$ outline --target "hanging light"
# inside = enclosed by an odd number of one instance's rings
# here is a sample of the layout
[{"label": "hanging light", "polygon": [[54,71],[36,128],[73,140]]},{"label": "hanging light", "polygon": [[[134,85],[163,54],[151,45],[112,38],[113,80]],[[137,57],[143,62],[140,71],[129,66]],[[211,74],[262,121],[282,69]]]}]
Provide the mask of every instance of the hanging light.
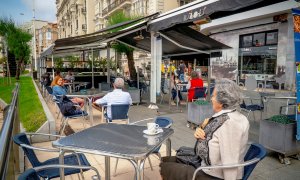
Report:
[{"label": "hanging light", "polygon": [[137,36],[133,37],[134,40],[139,41],[144,39],[144,36],[142,34],[142,30],[140,30],[140,32]]}]

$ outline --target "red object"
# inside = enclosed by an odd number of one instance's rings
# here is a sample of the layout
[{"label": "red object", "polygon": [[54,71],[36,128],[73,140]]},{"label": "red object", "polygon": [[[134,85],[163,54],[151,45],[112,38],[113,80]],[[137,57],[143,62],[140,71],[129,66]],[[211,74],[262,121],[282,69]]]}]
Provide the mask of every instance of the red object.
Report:
[{"label": "red object", "polygon": [[189,90],[188,91],[188,101],[191,102],[194,96],[194,88],[197,87],[203,87],[203,80],[199,78],[195,79],[190,80],[191,86]]}]

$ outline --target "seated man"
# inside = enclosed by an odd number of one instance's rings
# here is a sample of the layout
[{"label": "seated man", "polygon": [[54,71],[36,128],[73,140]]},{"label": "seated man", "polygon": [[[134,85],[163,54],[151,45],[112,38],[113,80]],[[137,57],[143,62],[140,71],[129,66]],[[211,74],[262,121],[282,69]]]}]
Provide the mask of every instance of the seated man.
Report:
[{"label": "seated man", "polygon": [[122,90],[124,86],[124,80],[121,78],[116,78],[113,84],[114,90],[111,92],[107,94],[102,98],[99,99],[94,102],[93,107],[96,107],[94,108],[98,109],[102,106],[100,105],[108,105],[107,112],[108,119],[109,118],[111,118],[111,110],[110,105],[115,104],[132,104],[132,99],[129,93],[127,92],[122,91]]}]

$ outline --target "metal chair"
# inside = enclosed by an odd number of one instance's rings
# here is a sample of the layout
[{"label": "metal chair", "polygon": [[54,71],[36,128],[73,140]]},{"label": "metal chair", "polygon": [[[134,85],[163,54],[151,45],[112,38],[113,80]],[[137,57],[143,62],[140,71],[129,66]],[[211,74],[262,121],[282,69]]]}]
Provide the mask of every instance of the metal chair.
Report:
[{"label": "metal chair", "polygon": [[[59,164],[59,157],[55,158],[49,159],[43,162],[40,162],[37,157],[34,151],[34,150],[50,152],[59,152],[59,150],[57,149],[51,149],[36,147],[32,146],[30,142],[27,137],[27,135],[40,135],[54,137],[58,138],[59,137],[63,137],[61,136],[48,134],[26,133],[28,134],[22,133],[15,135],[13,138],[14,143],[18,145],[22,148],[24,152],[31,164],[33,168],[41,166]],[[84,154],[82,154],[72,153],[72,154],[64,156],[64,163],[67,165],[77,165],[90,166],[90,165],[86,158]],[[38,172],[37,171],[38,177],[39,176],[46,179],[50,179],[55,178],[60,176],[60,174],[59,169],[48,169],[50,170],[45,170]],[[83,179],[83,171],[87,171],[89,169],[78,170],[80,169],[78,169],[69,168],[64,171],[65,175],[68,175],[80,173]]]},{"label": "metal chair", "polygon": [[[82,107],[78,106],[80,105],[74,104],[74,107],[78,109],[77,111],[76,109],[76,114],[68,115],[67,115],[63,113],[61,107],[62,109],[62,100],[59,100],[55,101],[55,102],[58,107],[60,111],[60,114],[62,114],[61,123],[61,127],[59,131],[59,134],[62,135],[62,132],[63,134],[65,128],[68,123],[68,120],[71,119],[76,119],[81,118],[83,125],[84,129],[85,127],[85,123],[84,118],[88,116],[88,113],[80,109]],[[58,116],[59,118],[59,113]]]},{"label": "metal chair", "polygon": [[[171,118],[167,117],[156,117],[155,121],[154,122],[160,126],[158,127],[165,128],[170,128],[172,126],[173,122],[173,120]],[[161,154],[159,152],[160,148],[162,147],[160,146],[154,150],[149,156],[152,154],[156,155],[160,160],[161,158]],[[148,118],[150,119],[147,119],[141,120],[130,124],[132,125],[145,121],[153,120],[153,118]],[[118,162],[119,159],[117,158],[114,171],[114,176],[116,176],[116,173]],[[151,170],[153,170],[152,164],[150,159],[148,156],[148,160],[150,165]]]},{"label": "metal chair", "polygon": [[[253,117],[255,122],[255,116],[254,112],[256,111],[260,111],[260,119],[262,119],[262,115],[264,110],[264,104],[263,100],[261,96],[258,92],[250,91],[246,92],[249,94],[250,92],[250,97],[243,97],[243,102],[240,106],[240,107],[242,111],[246,111],[247,113],[246,117],[248,118],[251,112],[253,112]],[[246,102],[247,100],[247,104]]]},{"label": "metal chair", "polygon": [[40,180],[39,172],[46,172],[49,170],[62,168],[67,169],[79,169],[90,170],[90,169],[95,171],[96,175],[93,176],[93,180],[95,176],[98,180],[101,180],[101,177],[97,169],[91,166],[79,166],[65,165],[55,164],[53,165],[48,165],[37,167],[32,168],[27,170],[21,174],[18,178],[18,180]]},{"label": "metal chair", "polygon": [[244,167],[244,173],[242,178],[243,180],[247,180],[251,174],[258,162],[262,160],[266,155],[266,151],[264,147],[263,146],[259,144],[253,143],[249,148],[244,158],[244,162],[240,164],[232,164],[224,165],[206,166],[200,167],[196,169],[193,176],[193,180],[195,180],[197,174],[200,170],[207,169],[224,169],[231,168]]},{"label": "metal chair", "polygon": [[[113,120],[126,120],[128,124],[129,122],[128,113],[130,105],[131,104],[113,104],[109,105],[103,105],[102,108],[102,113],[104,117],[105,118],[107,123],[112,123]],[[107,115],[107,107],[110,106],[111,112],[111,117],[110,119]]]},{"label": "metal chair", "polygon": [[110,83],[102,82],[98,85],[102,86],[99,88],[101,91],[110,91],[111,90],[111,86]]},{"label": "metal chair", "polygon": [[205,99],[206,95],[206,87],[195,87],[190,89],[189,88],[188,93],[194,92],[194,96],[193,97],[192,102],[196,100],[203,99]]},{"label": "metal chair", "polygon": [[53,94],[53,91],[51,86],[45,86],[47,93],[48,91],[48,96],[46,97],[46,101],[52,100],[53,103],[55,99],[55,97]]}]

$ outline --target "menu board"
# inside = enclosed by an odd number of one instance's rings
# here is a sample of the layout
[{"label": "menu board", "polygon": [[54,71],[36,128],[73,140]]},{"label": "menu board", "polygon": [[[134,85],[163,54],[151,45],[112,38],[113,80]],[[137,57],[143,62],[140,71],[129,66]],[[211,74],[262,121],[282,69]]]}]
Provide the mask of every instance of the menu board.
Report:
[{"label": "menu board", "polygon": [[296,84],[297,108],[296,119],[297,121],[297,134],[296,136],[297,140],[300,140],[300,10],[298,9],[293,9],[294,35],[295,53],[295,57],[296,75]]}]

